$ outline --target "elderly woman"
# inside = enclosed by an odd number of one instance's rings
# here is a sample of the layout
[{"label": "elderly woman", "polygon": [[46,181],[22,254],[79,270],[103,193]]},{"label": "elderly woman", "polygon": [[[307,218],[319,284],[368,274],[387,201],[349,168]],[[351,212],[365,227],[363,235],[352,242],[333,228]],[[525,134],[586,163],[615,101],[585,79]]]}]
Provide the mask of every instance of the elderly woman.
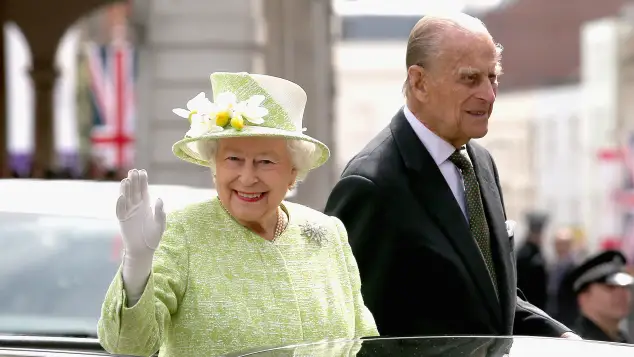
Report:
[{"label": "elderly woman", "polygon": [[191,128],[185,137],[173,146],[174,155],[186,161],[211,168],[218,196],[171,214],[166,219],[161,199],[157,200],[153,211],[150,206],[146,171],[132,170],[122,182],[116,209],[125,248],[123,263],[106,295],[99,324],[99,340],[107,351],[118,354],[148,356],[160,350],[160,356],[216,356],[229,352],[267,346],[337,338],[351,338],[378,335],[374,319],[365,306],[360,291],[360,279],[357,266],[348,243],[346,230],[339,220],[303,206],[283,201],[289,189],[329,158],[329,150],[325,145],[303,133],[302,122],[307,95],[298,85],[280,78],[243,73],[215,73],[210,76],[215,100],[212,104],[202,92],[188,103],[187,109],[174,109],[177,114],[190,120]]}]

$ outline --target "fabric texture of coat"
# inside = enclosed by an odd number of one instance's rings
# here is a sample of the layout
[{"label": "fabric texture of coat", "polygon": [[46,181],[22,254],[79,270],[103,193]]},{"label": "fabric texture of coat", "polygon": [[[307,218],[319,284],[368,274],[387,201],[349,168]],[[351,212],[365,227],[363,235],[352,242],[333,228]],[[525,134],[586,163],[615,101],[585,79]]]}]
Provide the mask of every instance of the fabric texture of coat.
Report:
[{"label": "fabric texture of coat", "polygon": [[290,217],[287,229],[273,243],[261,238],[235,221],[224,209],[218,199],[214,198],[169,215],[167,229],[155,254],[152,271],[141,299],[132,307],[126,306],[126,296],[120,271],[115,277],[107,292],[98,325],[99,341],[109,353],[148,356],[159,350],[160,356],[215,356],[240,350],[327,339],[378,336],[375,323],[361,296],[359,272],[351,251],[343,224],[337,219],[300,205],[284,202],[283,207]]}]

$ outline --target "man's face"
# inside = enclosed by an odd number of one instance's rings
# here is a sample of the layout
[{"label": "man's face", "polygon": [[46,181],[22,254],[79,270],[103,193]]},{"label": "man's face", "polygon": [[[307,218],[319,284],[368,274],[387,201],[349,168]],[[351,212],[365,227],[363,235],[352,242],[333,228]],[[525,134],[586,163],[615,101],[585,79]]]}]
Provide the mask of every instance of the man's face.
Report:
[{"label": "man's face", "polygon": [[568,258],[572,254],[574,239],[574,235],[572,231],[568,229],[561,229],[556,233],[554,241],[555,251],[559,259],[563,259]]},{"label": "man's face", "polygon": [[630,313],[631,300],[632,296],[631,295],[630,287],[615,286],[602,283],[594,283],[589,286],[583,294],[584,304],[589,308],[593,310],[601,316],[608,319],[615,320],[620,320],[626,317]]},{"label": "man's face", "polygon": [[441,137],[455,146],[461,146],[470,139],[484,137],[488,130],[488,120],[492,111],[497,92],[499,71],[499,60],[494,42],[488,33],[468,33],[457,30],[446,30],[451,32],[441,46],[440,53],[427,68],[420,69],[419,80],[412,92],[419,103],[419,116],[428,127]]}]

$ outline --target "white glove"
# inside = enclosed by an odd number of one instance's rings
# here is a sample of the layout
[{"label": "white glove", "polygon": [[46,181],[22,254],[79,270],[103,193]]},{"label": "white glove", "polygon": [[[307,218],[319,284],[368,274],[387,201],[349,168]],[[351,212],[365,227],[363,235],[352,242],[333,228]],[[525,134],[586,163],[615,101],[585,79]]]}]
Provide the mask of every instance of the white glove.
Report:
[{"label": "white glove", "polygon": [[120,194],[116,206],[116,215],[119,220],[121,233],[125,252],[123,260],[122,276],[129,306],[133,306],[140,298],[144,290],[152,268],[152,262],[155,251],[158,247],[166,226],[166,218],[163,208],[163,201],[159,198],[156,202],[154,212],[150,206],[150,200],[148,190],[148,177],[146,171],[133,169],[129,171],[127,178],[121,181]]}]

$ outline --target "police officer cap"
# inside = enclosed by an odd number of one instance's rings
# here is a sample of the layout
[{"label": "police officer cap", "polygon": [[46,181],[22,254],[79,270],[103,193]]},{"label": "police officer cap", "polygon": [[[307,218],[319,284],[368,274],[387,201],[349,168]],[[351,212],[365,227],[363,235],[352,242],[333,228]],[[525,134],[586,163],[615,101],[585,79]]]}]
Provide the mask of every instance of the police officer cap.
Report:
[{"label": "police officer cap", "polygon": [[602,283],[615,286],[629,286],[634,284],[634,277],[628,274],[623,271],[627,261],[625,257],[621,252],[613,250],[608,250],[588,259],[570,273],[569,280],[572,285],[573,292],[577,294],[590,284],[595,283]]}]

